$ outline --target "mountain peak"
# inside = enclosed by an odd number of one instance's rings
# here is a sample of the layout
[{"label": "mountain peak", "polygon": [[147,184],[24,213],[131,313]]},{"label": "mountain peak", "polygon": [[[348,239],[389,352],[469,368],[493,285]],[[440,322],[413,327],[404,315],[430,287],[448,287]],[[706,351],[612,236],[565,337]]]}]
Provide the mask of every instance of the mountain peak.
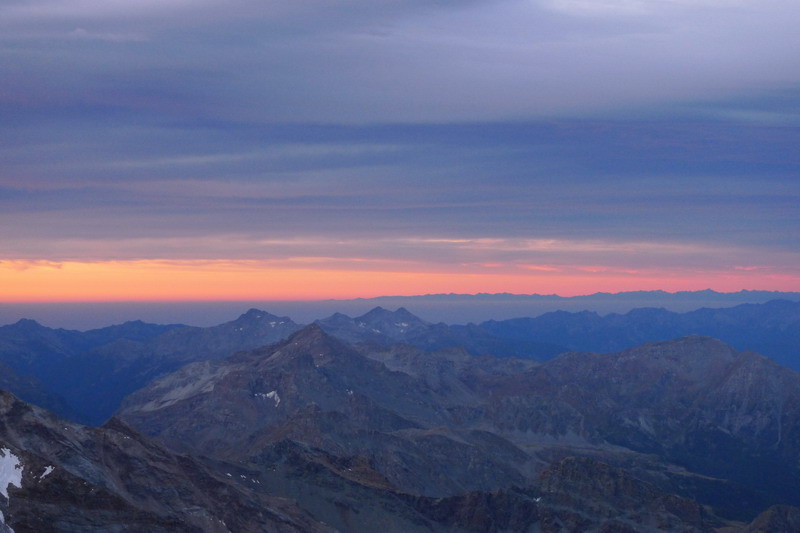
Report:
[{"label": "mountain peak", "polygon": [[318,324],[312,323],[302,328],[291,335],[286,341],[286,345],[292,347],[292,351],[298,351],[318,354],[329,352],[339,351],[342,342],[326,333]]},{"label": "mountain peak", "polygon": [[[285,316],[280,317],[263,310],[252,308],[233,321],[223,324],[223,326],[245,327],[257,330],[267,330],[278,327],[291,327],[294,331],[296,325],[289,317]],[[236,330],[241,332],[241,329]]]},{"label": "mountain peak", "polygon": [[418,317],[409,311],[404,307],[399,307],[394,313],[395,316],[400,318],[416,320],[420,320]]},{"label": "mountain peak", "polygon": [[275,317],[267,312],[256,308],[252,308],[243,314],[239,316],[238,320],[251,319],[261,319],[267,317]]},{"label": "mountain peak", "polygon": [[727,370],[728,366],[742,354],[729,345],[717,339],[699,335],[690,335],[675,339],[650,343],[619,352],[616,357],[631,361],[638,361],[642,367],[669,369],[691,382],[700,383],[712,376],[722,376]]},{"label": "mountain peak", "polygon": [[342,341],[324,332],[318,324],[312,323],[294,332],[285,340],[277,344],[235,354],[228,359],[232,361],[241,362],[251,361],[266,362],[271,366],[285,364],[291,361],[299,362],[303,365],[313,363],[316,367],[323,366],[352,351]]},{"label": "mountain peak", "polygon": [[317,323],[311,323],[294,333],[288,338],[288,342],[299,342],[307,340],[320,340],[324,338],[330,338]]},{"label": "mountain peak", "polygon": [[43,326],[35,320],[31,319],[23,318],[14,323],[13,326],[18,329],[25,331],[33,331],[43,329],[49,329]]},{"label": "mountain peak", "polygon": [[368,322],[369,323],[384,320],[399,320],[417,322],[423,322],[420,318],[414,315],[402,306],[395,311],[391,311],[378,306],[354,320]]},{"label": "mountain peak", "polygon": [[392,312],[380,306],[375,307],[366,313],[356,318],[355,320],[366,321],[378,319],[388,316],[392,315]]}]

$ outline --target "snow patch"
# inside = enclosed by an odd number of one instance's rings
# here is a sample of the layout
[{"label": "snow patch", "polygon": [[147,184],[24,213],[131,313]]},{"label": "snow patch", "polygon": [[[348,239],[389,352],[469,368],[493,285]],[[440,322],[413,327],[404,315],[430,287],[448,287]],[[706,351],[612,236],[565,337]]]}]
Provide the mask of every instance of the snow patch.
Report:
[{"label": "snow patch", "polygon": [[266,393],[256,393],[255,396],[260,398],[267,399],[272,399],[275,403],[276,408],[279,404],[281,400],[279,396],[277,391],[271,391],[271,392],[264,394]]},{"label": "snow patch", "polygon": [[281,401],[277,391],[272,391],[266,395],[268,396],[266,397],[273,399],[275,402],[275,406],[277,407]]},{"label": "snow patch", "polygon": [[395,323],[394,325],[401,328],[407,328],[409,325],[409,323],[403,322],[398,322],[400,323]]},{"label": "snow patch", "polygon": [[52,466],[46,466],[44,472],[39,476],[39,480],[41,480],[54,471],[54,467]]},{"label": "snow patch", "polygon": [[[12,485],[21,488],[24,465],[21,462],[18,457],[13,454],[9,448],[2,448],[0,451],[0,494],[3,494],[7,501],[9,497],[8,492],[8,487]],[[5,524],[5,529],[13,533],[13,529],[8,526],[5,522],[5,518],[2,512],[0,512],[0,523]]]},{"label": "snow patch", "polygon": [[24,467],[18,458],[8,449],[3,447],[0,451],[0,493],[8,499],[8,495],[7,488],[11,485],[21,488],[22,479],[22,475]]}]

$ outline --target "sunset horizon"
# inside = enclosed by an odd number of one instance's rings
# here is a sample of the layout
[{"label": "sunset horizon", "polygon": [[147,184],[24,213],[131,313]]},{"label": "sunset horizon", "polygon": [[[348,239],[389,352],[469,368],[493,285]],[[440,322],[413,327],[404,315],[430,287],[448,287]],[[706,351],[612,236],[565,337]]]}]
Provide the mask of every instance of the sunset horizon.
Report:
[{"label": "sunset horizon", "polygon": [[30,8],[16,2],[0,7],[0,62],[9,74],[0,81],[0,297],[0,302],[220,300],[351,298],[398,294],[507,292],[571,295],[638,290],[800,290],[800,102],[798,55],[785,53],[800,46],[793,20],[798,7],[783,0],[772,0],[759,7],[720,3],[516,1],[426,5],[414,2],[344,7],[305,5],[282,8],[245,1],[223,9],[211,1],[196,10],[181,2],[137,3],[124,0],[102,7],[51,0]]},{"label": "sunset horizon", "polygon": [[669,293],[706,290],[727,293],[746,290],[791,292],[800,290],[799,278],[787,273],[774,273],[764,276],[762,272],[739,268],[726,271],[663,272],[654,269],[632,272],[597,266],[534,267],[523,265],[482,267],[470,269],[427,271],[422,268],[407,271],[292,268],[267,267],[257,261],[161,261],[72,262],[15,264],[0,261],[0,302],[20,302],[231,301],[269,300],[301,301],[437,294],[499,294],[579,296],[603,292],[662,291]]}]

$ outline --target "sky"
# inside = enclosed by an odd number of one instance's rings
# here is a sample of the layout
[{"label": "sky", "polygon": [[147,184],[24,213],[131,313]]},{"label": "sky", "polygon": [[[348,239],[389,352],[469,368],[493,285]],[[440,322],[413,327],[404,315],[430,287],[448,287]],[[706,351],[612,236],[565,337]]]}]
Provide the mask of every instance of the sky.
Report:
[{"label": "sky", "polygon": [[200,300],[300,300],[436,293],[511,292],[571,295],[634,290],[800,290],[800,53],[800,4],[795,0],[369,0],[256,1],[252,0],[6,0],[0,4],[0,302]]}]

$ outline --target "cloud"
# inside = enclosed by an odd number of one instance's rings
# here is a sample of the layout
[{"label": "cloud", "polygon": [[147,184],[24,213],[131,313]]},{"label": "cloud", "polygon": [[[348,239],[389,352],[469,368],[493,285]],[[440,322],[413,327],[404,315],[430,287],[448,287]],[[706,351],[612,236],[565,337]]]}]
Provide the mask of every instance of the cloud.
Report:
[{"label": "cloud", "polygon": [[[582,276],[586,274],[609,276],[687,275],[700,272],[727,272],[733,275],[743,274],[800,276],[800,270],[795,265],[800,264],[800,254],[763,247],[757,250],[751,247],[719,246],[681,243],[606,241],[491,239],[447,239],[372,237],[336,239],[323,235],[298,237],[290,239],[271,239],[252,234],[210,234],[203,236],[174,236],[159,238],[131,238],[109,237],[60,239],[54,242],[22,239],[0,239],[1,248],[13,251],[10,267],[18,270],[27,266],[57,265],[65,263],[141,262],[178,265],[182,268],[207,265],[214,269],[227,263],[248,269],[313,269],[334,271],[413,272],[450,272],[518,276],[524,273],[546,276]],[[759,266],[743,266],[755,253],[759,256]]]},{"label": "cloud", "polygon": [[[111,90],[114,104],[139,108],[135,93],[146,90],[162,112],[242,120],[321,121],[336,122],[491,120],[605,112],[616,109],[737,94],[800,83],[798,58],[784,51],[800,47],[800,39],[792,23],[800,13],[797,2],[770,0],[755,5],[738,2],[611,2],[502,0],[430,4],[414,2],[283,3],[243,1],[222,4],[218,2],[52,2],[12,3],[0,8],[5,43],[21,40],[1,53],[25,59],[26,65],[16,83],[19,91],[39,90],[48,96],[74,105],[90,96],[96,102]],[[42,54],[41,45],[61,34],[108,40],[108,45],[89,51],[77,41]],[[49,71],[63,80],[46,89],[39,83]],[[53,69],[53,57],[61,57],[76,75]]]},{"label": "cloud", "polygon": [[127,42],[125,41],[140,42],[148,40],[145,35],[138,33],[100,33],[90,32],[82,28],[76,28],[68,34],[70,38],[76,39],[95,40],[115,42]]},{"label": "cloud", "polygon": [[0,111],[0,160],[4,172],[0,201],[0,247],[7,258],[71,260],[182,258],[304,262],[461,265],[500,271],[551,274],[545,269],[606,268],[618,273],[646,271],[661,263],[675,269],[750,266],[755,255],[767,270],[796,263],[798,250],[800,73],[800,36],[795,27],[800,5],[786,0],[740,1],[542,0],[280,2],[90,1],[40,0],[0,5]]},{"label": "cloud", "polygon": [[222,122],[210,127],[169,124],[107,130],[104,124],[68,119],[65,124],[81,126],[76,129],[50,122],[51,128],[7,128],[6,142],[0,149],[7,187],[0,191],[0,222],[23,242],[70,241],[79,238],[155,239],[240,233],[262,240],[320,237],[336,241],[353,236],[367,240],[415,238],[447,241],[549,242],[655,242],[714,248],[720,246],[795,250],[800,243],[794,229],[800,202],[800,184],[796,181],[798,130],[759,125],[688,121],[572,121],[451,125],[308,126],[263,126]]}]

